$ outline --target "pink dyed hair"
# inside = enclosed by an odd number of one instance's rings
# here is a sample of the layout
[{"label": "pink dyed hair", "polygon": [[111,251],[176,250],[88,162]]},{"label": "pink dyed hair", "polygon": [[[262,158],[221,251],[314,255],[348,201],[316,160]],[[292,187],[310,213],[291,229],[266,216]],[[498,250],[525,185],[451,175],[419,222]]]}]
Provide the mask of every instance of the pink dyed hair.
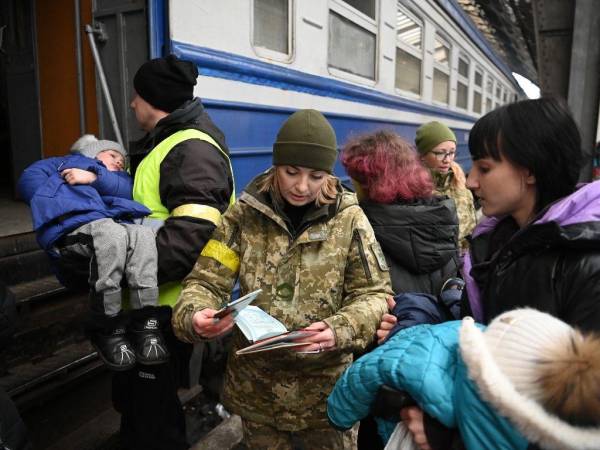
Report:
[{"label": "pink dyed hair", "polygon": [[341,157],[341,161],[350,177],[359,183],[369,199],[378,203],[392,203],[398,199],[411,200],[422,198],[430,198],[433,194],[433,183],[429,170],[422,165],[414,148],[406,141],[396,134],[390,131],[381,130],[370,134],[363,135],[351,140],[344,146]]}]

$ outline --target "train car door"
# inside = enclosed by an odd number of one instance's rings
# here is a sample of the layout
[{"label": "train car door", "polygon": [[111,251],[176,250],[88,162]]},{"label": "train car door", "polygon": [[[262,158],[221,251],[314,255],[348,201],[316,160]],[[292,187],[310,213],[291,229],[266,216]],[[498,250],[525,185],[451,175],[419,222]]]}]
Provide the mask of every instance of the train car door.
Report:
[{"label": "train car door", "polygon": [[24,168],[40,158],[66,154],[71,144],[83,133],[91,133],[107,139],[115,138],[96,72],[88,38],[83,29],[86,24],[92,24],[96,31],[95,38],[103,65],[124,143],[139,139],[142,135],[128,106],[132,93],[132,78],[138,66],[147,60],[149,54],[148,41],[147,0],[0,0],[0,156],[7,162],[0,165],[0,194],[14,197],[16,181]]},{"label": "train car door", "polygon": [[[134,113],[129,109],[129,104],[133,95],[133,76],[138,67],[149,58],[147,7],[147,0],[95,0],[93,7],[93,18],[96,41],[110,91],[117,119],[125,145],[142,137],[143,133],[136,124]],[[99,100],[99,134],[108,139],[116,139],[110,119],[106,101],[97,82],[96,95]]]}]

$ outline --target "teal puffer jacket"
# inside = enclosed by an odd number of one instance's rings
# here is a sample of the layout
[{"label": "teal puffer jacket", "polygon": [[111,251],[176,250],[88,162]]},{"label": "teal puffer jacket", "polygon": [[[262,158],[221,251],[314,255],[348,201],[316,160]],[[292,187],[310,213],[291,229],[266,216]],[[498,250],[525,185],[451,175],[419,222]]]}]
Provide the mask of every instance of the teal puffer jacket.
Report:
[{"label": "teal puffer jacket", "polygon": [[328,417],[333,426],[345,430],[367,415],[379,389],[383,384],[408,392],[424,411],[448,427],[458,427],[465,445],[469,449],[526,449],[529,443],[506,419],[498,414],[479,397],[476,387],[468,377],[467,369],[460,355],[458,341],[460,320],[436,325],[421,325],[412,327],[399,332],[383,345],[361,358],[345,371],[328,398]]}]

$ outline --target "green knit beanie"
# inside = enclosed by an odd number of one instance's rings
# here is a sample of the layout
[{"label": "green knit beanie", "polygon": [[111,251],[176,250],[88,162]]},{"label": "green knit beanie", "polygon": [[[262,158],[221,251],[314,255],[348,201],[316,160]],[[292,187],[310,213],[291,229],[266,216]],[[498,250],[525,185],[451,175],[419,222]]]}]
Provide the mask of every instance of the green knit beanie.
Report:
[{"label": "green knit beanie", "polygon": [[427,123],[418,128],[416,135],[415,142],[418,152],[422,155],[426,154],[439,144],[446,141],[452,141],[456,143],[456,137],[452,130],[442,123],[435,121]]},{"label": "green knit beanie", "polygon": [[335,132],[325,117],[318,111],[311,109],[297,111],[291,115],[282,126],[273,145],[273,165],[293,165],[326,171],[332,173],[337,157],[337,148]]}]

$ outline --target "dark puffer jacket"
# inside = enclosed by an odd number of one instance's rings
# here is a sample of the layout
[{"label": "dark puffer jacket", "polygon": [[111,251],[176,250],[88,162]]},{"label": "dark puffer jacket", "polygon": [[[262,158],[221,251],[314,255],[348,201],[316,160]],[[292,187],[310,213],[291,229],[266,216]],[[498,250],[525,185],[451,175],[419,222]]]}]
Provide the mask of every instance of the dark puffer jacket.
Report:
[{"label": "dark puffer jacket", "polygon": [[[160,168],[160,196],[162,204],[170,211],[184,204],[196,204],[205,205],[218,209],[222,214],[228,207],[231,194],[233,190],[233,180],[227,159],[210,143],[196,139],[189,139],[175,146],[162,161]],[[158,232],[156,242],[159,256],[158,265],[158,275],[160,284],[170,281],[180,280],[190,272],[200,252],[216,227],[213,223],[202,219],[184,216],[168,218]],[[131,171],[134,176],[139,164],[146,155],[163,140],[178,131],[186,129],[197,129],[210,135],[220,146],[225,153],[229,153],[223,133],[213,122],[204,109],[199,98],[195,98],[159,121],[154,129],[130,150]]]},{"label": "dark puffer jacket", "polygon": [[[54,245],[57,240],[86,223],[105,218],[110,218],[120,221],[127,221],[150,214],[150,209],[132,200],[132,189],[133,181],[125,171],[110,171],[98,160],[77,154],[60,157],[52,157],[37,161],[25,169],[19,179],[17,188],[20,196],[30,205],[33,223],[38,243],[53,258],[57,257]],[[92,184],[69,185],[61,176],[61,172],[69,168],[77,168],[94,173],[97,177]]]},{"label": "dark puffer jacket", "polygon": [[478,225],[474,231],[469,253],[465,259],[464,270],[467,282],[462,315],[472,315],[479,321],[487,324],[495,317],[504,312],[520,307],[531,307],[548,313],[584,331],[600,331],[600,181],[586,185],[570,195],[556,202],[541,212],[533,223],[519,230],[515,221],[510,216],[501,220],[489,219]]},{"label": "dark puffer jacket", "polygon": [[393,289],[396,294],[406,292],[419,292],[437,295],[444,281],[448,278],[456,275],[459,261],[458,232],[458,221],[454,202],[445,196],[418,200],[411,203],[382,204],[365,201],[360,203],[372,226],[376,237],[381,246],[389,266]]}]

